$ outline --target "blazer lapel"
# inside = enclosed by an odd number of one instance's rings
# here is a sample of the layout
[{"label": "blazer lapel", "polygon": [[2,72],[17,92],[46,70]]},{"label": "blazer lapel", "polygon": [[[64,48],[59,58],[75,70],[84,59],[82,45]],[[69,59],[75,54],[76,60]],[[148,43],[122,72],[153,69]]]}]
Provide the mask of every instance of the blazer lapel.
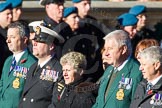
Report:
[{"label": "blazer lapel", "polygon": [[105,99],[105,94],[108,82],[110,78],[111,73],[113,69],[113,67],[110,67],[106,69],[102,78],[100,82],[100,87],[99,92],[100,96],[99,94],[100,99],[103,99],[99,101],[101,102],[98,104],[103,105],[104,105]]},{"label": "blazer lapel", "polygon": [[[33,78],[33,74],[37,66],[38,62],[34,63],[31,67],[27,75],[27,80],[26,80],[26,83],[24,88],[24,93],[32,87],[34,83],[34,85],[37,80],[34,79],[37,79],[37,78]],[[34,77],[36,77],[35,75]],[[35,81],[34,80],[35,80]],[[34,82],[33,81],[34,81]]]},{"label": "blazer lapel", "polygon": [[148,98],[149,100],[151,96],[152,97],[156,92],[157,94],[158,90],[162,87],[161,81],[162,83],[162,78],[160,78],[160,80],[156,83],[158,84],[156,84],[151,88],[152,92],[150,94],[146,93],[145,94],[143,99],[140,103],[139,105],[146,101]]},{"label": "blazer lapel", "polygon": [[50,65],[52,61],[52,66],[50,67],[53,67],[53,64],[56,62],[51,60],[53,59],[51,59],[41,68],[40,68],[35,76],[33,76],[33,74],[37,66],[37,63],[34,64],[30,70],[28,75],[28,79],[25,86],[24,91],[24,93],[34,86],[40,79],[39,77],[40,77],[42,70],[42,69],[46,69],[47,66],[51,66]]}]

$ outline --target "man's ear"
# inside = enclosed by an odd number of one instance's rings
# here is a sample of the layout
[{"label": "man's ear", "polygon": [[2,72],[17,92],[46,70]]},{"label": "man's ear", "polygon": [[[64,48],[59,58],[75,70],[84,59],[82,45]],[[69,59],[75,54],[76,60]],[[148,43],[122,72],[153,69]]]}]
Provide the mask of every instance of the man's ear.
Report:
[{"label": "man's ear", "polygon": [[126,53],[128,48],[126,47],[128,46],[124,45],[120,48],[122,48],[122,54],[125,54]]},{"label": "man's ear", "polygon": [[53,42],[50,46],[50,50],[54,50],[55,46]]},{"label": "man's ear", "polygon": [[30,40],[25,36],[23,39],[24,43],[28,44],[28,40]]},{"label": "man's ear", "polygon": [[155,69],[156,70],[158,70],[161,66],[161,64],[159,60],[158,62],[156,62],[154,63]]}]

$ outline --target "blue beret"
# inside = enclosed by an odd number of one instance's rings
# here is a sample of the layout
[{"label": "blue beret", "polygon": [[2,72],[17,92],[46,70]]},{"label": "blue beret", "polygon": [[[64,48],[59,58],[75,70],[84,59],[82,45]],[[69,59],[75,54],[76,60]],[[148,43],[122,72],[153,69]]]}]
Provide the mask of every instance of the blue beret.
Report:
[{"label": "blue beret", "polygon": [[69,8],[65,8],[64,11],[63,17],[65,18],[71,14],[74,13],[78,13],[78,9],[75,7],[67,7]]},{"label": "blue beret", "polygon": [[73,3],[77,3],[82,1],[81,0],[72,0]]},{"label": "blue beret", "polygon": [[134,7],[130,8],[129,13],[135,15],[136,16],[144,12],[146,12],[146,6],[142,5],[135,5],[137,6],[132,6]]},{"label": "blue beret", "polygon": [[134,14],[125,13],[121,15],[117,18],[118,21],[121,26],[129,26],[133,25],[131,26],[136,25],[137,21],[138,23],[138,18],[137,20],[136,16],[132,15]]},{"label": "blue beret", "polygon": [[12,8],[11,3],[5,2],[1,3],[0,4],[0,12],[1,12],[7,9],[11,9]]},{"label": "blue beret", "polygon": [[18,7],[22,5],[22,0],[8,0],[6,1],[12,4],[12,8],[14,8]]}]

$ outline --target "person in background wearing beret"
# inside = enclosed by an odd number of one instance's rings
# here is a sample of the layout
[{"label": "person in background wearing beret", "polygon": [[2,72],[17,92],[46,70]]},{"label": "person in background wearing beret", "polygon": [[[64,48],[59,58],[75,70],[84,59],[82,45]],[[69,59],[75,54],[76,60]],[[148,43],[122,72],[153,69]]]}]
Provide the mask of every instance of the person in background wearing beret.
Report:
[{"label": "person in background wearing beret", "polygon": [[150,29],[147,28],[146,25],[147,18],[146,13],[146,6],[142,5],[136,5],[134,6],[129,9],[129,13],[135,15],[138,20],[137,25],[136,23],[136,27],[137,33],[135,35],[135,39],[134,37],[132,41],[135,42],[133,43],[133,47],[137,47],[136,46],[140,40],[145,39],[156,39],[155,34],[155,32]]},{"label": "person in background wearing beret", "polygon": [[76,42],[75,47],[77,47],[79,52],[82,51],[83,54],[86,55],[88,63],[87,64],[87,69],[85,73],[86,73],[93,79],[90,79],[94,82],[95,82],[102,76],[103,72],[102,64],[101,49],[103,47],[103,43],[104,43],[102,38],[109,32],[110,32],[108,28],[102,23],[96,20],[97,19],[93,17],[89,15],[89,14],[91,7],[91,0],[72,0],[73,4],[73,6],[78,8],[78,14],[80,18],[79,23],[79,27],[78,31],[80,35],[81,33],[82,38]]},{"label": "person in background wearing beret", "polygon": [[[57,29],[56,28],[56,27],[60,29],[63,28],[58,25],[62,22],[63,14],[64,4],[64,0],[40,0],[40,5],[44,6],[45,7],[46,15],[44,19],[43,19],[45,26],[51,29],[56,31],[58,33]],[[55,41],[55,48],[56,58],[59,60],[61,56],[60,49],[61,51],[60,46],[59,42]]]},{"label": "person in background wearing beret", "polygon": [[9,49],[13,54],[13,55],[8,57],[5,62],[4,65],[0,82],[0,108],[17,108],[21,97],[25,82],[26,76],[30,67],[30,66],[36,62],[36,58],[31,54],[27,48],[28,41],[29,35],[29,30],[28,26],[25,22],[21,21],[11,23],[8,27],[7,35],[7,39],[6,41],[8,45]]},{"label": "person in background wearing beret", "polygon": [[23,0],[6,0],[6,2],[8,2],[12,4],[12,16],[13,14],[12,20],[13,22],[16,21],[20,20],[20,18],[22,14],[22,4]]},{"label": "person in background wearing beret", "polygon": [[104,55],[107,59],[106,61],[109,65],[106,69],[102,77],[101,78],[99,85],[99,89],[97,98],[95,103],[92,108],[129,108],[130,104],[133,99],[136,88],[138,84],[142,79],[142,75],[140,71],[139,70],[139,66],[138,62],[131,57],[131,53],[132,49],[131,45],[131,41],[129,37],[128,33],[122,30],[117,30],[113,31],[104,37],[105,42],[104,47]]},{"label": "person in background wearing beret", "polygon": [[77,36],[79,33],[77,31],[79,28],[79,22],[78,9],[75,7],[67,7],[66,9],[65,7],[63,14],[64,12],[63,17],[63,22],[59,24],[60,25],[55,28],[55,29],[65,40],[65,42],[59,45],[60,49],[59,53],[58,53],[59,55],[57,57],[59,56],[59,58],[63,56],[61,55],[63,55],[70,51],[74,51],[76,49],[74,48],[75,46],[76,39],[74,39],[76,35]]},{"label": "person in background wearing beret", "polygon": [[64,40],[62,37],[52,30],[38,23],[38,25],[33,26],[33,28],[35,32],[35,36],[32,43],[33,43],[33,54],[37,59],[38,57],[38,62],[34,63],[29,70],[29,71],[27,74],[26,82],[24,88],[22,95],[22,97],[20,101],[19,106],[18,108],[47,108],[50,103],[51,103],[52,97],[52,93],[55,82],[61,80],[62,78],[62,68],[58,60],[56,59],[54,50],[55,46],[54,40],[58,39],[57,40],[61,43],[65,41]]},{"label": "person in background wearing beret", "polygon": [[64,0],[40,0],[40,5],[41,5],[45,7],[46,14],[47,14],[45,18],[43,20],[47,27],[52,28],[50,29],[54,29],[60,22],[62,22],[63,13],[64,5]]},{"label": "person in background wearing beret", "polygon": [[12,55],[12,54],[8,48],[6,41],[7,33],[7,26],[11,23],[12,19],[12,13],[11,8],[12,8],[10,3],[6,2],[2,2],[1,4],[0,2],[0,47],[1,45],[0,50],[0,77],[1,75],[3,66],[5,61],[8,56]]},{"label": "person in background wearing beret", "polygon": [[162,49],[158,46],[152,46],[145,49],[139,53],[140,60],[140,68],[139,68],[142,72],[143,77],[144,79],[139,83],[135,93],[134,98],[130,106],[130,108],[162,108]]},{"label": "person in background wearing beret", "polygon": [[128,13],[123,13],[125,14],[120,14],[122,15],[118,16],[117,20],[118,24],[117,25],[117,29],[120,29],[126,31],[128,33],[131,40],[133,50],[132,48],[133,53],[132,51],[133,55],[134,55],[135,48],[136,44],[135,46],[135,41],[133,40],[135,37],[137,32],[136,25],[138,21],[138,20],[135,15]]},{"label": "person in background wearing beret", "polygon": [[61,57],[60,62],[62,66],[64,81],[60,82],[57,83],[54,89],[53,94],[52,102],[50,106],[47,108],[91,108],[92,106],[95,102],[95,97],[94,97],[92,92],[95,88],[96,87],[95,84],[88,82],[86,82],[84,78],[82,76],[84,73],[84,71],[86,68],[87,63],[86,58],[84,55],[78,52],[73,52],[73,51],[66,54]]}]

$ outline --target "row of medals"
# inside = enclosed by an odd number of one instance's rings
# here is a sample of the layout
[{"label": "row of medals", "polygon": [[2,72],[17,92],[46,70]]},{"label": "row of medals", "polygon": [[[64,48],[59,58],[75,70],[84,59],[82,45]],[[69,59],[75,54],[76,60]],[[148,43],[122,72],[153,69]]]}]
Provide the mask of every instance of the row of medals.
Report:
[{"label": "row of medals", "polygon": [[29,69],[25,67],[19,66],[15,66],[14,70],[12,71],[14,71],[13,76],[15,76],[16,77],[14,81],[13,82],[13,88],[18,89],[20,86],[20,78],[24,78],[25,80],[26,76],[26,75]]},{"label": "row of medals", "polygon": [[40,79],[44,80],[53,81],[51,82],[56,82],[58,78],[59,74],[59,72],[54,71],[56,70],[43,69],[40,76]]},{"label": "row of medals", "polygon": [[124,78],[122,75],[122,79],[123,80],[119,81],[119,86],[118,87],[119,89],[117,93],[116,94],[116,99],[121,100],[125,99],[124,98],[124,94],[125,96],[124,91],[126,89],[130,89],[131,88],[132,80],[131,78]]},{"label": "row of medals", "polygon": [[154,106],[161,106],[162,104],[162,94],[157,93],[151,97],[151,99],[150,104]]}]

